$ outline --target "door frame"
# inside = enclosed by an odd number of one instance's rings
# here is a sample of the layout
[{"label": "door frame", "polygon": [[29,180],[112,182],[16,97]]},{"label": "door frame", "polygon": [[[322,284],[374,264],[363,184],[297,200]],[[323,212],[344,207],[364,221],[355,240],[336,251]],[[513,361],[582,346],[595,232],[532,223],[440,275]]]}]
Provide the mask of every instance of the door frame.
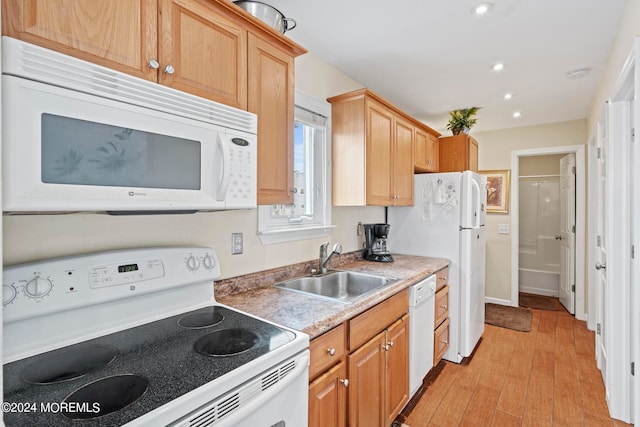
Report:
[{"label": "door frame", "polygon": [[569,154],[574,153],[576,157],[576,197],[575,270],[576,291],[575,296],[575,317],[580,320],[586,320],[589,314],[585,302],[585,278],[586,206],[586,192],[585,181],[586,177],[585,168],[585,145],[573,145],[571,146],[563,146],[513,151],[511,159],[512,180],[511,187],[511,295],[510,305],[517,307],[519,298],[518,292],[519,254],[519,162],[521,157],[540,156],[558,154]]}]

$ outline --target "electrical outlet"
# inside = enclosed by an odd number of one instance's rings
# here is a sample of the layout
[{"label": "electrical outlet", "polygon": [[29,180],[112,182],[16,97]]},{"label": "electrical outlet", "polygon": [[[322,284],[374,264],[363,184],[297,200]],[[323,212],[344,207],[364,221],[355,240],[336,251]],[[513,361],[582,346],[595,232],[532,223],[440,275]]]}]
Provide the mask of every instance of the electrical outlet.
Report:
[{"label": "electrical outlet", "polygon": [[498,227],[498,234],[509,234],[510,232],[510,224],[499,224]]},{"label": "electrical outlet", "polygon": [[242,254],[243,252],[243,233],[232,233],[232,255],[238,254]]}]

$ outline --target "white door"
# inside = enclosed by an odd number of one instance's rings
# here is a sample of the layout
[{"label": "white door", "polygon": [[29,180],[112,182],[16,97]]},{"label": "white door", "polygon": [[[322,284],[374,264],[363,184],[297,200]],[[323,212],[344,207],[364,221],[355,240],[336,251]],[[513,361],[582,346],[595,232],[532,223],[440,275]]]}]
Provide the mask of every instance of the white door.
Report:
[{"label": "white door", "polygon": [[559,237],[561,246],[560,267],[560,282],[559,297],[560,301],[571,314],[575,314],[575,154],[569,154],[561,158],[560,165],[561,174],[560,181],[560,235]]},{"label": "white door", "polygon": [[606,272],[607,250],[606,227],[607,223],[606,216],[607,211],[606,206],[606,199],[607,177],[605,142],[606,140],[606,126],[604,125],[607,121],[606,115],[602,117],[598,127],[596,140],[597,154],[597,167],[595,172],[597,177],[597,188],[595,189],[596,205],[599,209],[595,213],[597,217],[596,246],[595,250],[596,268],[595,280],[596,296],[596,360],[606,385],[606,370],[607,364],[605,322],[607,315],[605,311],[606,305],[606,296],[607,276]]}]

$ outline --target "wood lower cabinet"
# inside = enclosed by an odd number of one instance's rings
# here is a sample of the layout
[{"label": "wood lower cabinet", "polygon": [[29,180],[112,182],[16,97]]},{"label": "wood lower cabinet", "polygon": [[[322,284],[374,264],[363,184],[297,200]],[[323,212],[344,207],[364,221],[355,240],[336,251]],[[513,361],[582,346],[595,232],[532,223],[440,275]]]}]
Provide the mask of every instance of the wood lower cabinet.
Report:
[{"label": "wood lower cabinet", "polygon": [[312,382],[309,387],[309,426],[319,426],[346,427],[347,394],[348,385],[346,365],[344,362],[340,362]]},{"label": "wood lower cabinet", "polygon": [[458,172],[468,170],[478,172],[478,143],[474,138],[467,134],[461,134],[459,135],[450,136],[440,138],[439,143],[439,172]]},{"label": "wood lower cabinet", "polygon": [[434,367],[438,364],[448,349],[449,347],[449,296],[448,275],[448,267],[436,272],[436,289],[435,300],[434,329]]},{"label": "wood lower cabinet", "polygon": [[409,338],[408,291],[404,290],[313,340],[310,345],[311,360],[310,365],[309,408],[309,427],[339,426],[389,427],[409,399]]}]

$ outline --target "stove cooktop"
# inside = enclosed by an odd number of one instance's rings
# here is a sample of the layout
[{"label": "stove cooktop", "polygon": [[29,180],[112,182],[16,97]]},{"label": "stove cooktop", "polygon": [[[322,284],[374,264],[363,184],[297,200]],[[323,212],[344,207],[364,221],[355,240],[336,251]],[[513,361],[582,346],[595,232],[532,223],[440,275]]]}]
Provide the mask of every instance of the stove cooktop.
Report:
[{"label": "stove cooktop", "polygon": [[294,333],[253,317],[248,316],[223,306],[210,306],[17,361],[4,365],[4,401],[16,410],[3,413],[6,426],[39,425],[47,426],[82,425],[122,425],[143,415],[270,352],[296,339]]}]

